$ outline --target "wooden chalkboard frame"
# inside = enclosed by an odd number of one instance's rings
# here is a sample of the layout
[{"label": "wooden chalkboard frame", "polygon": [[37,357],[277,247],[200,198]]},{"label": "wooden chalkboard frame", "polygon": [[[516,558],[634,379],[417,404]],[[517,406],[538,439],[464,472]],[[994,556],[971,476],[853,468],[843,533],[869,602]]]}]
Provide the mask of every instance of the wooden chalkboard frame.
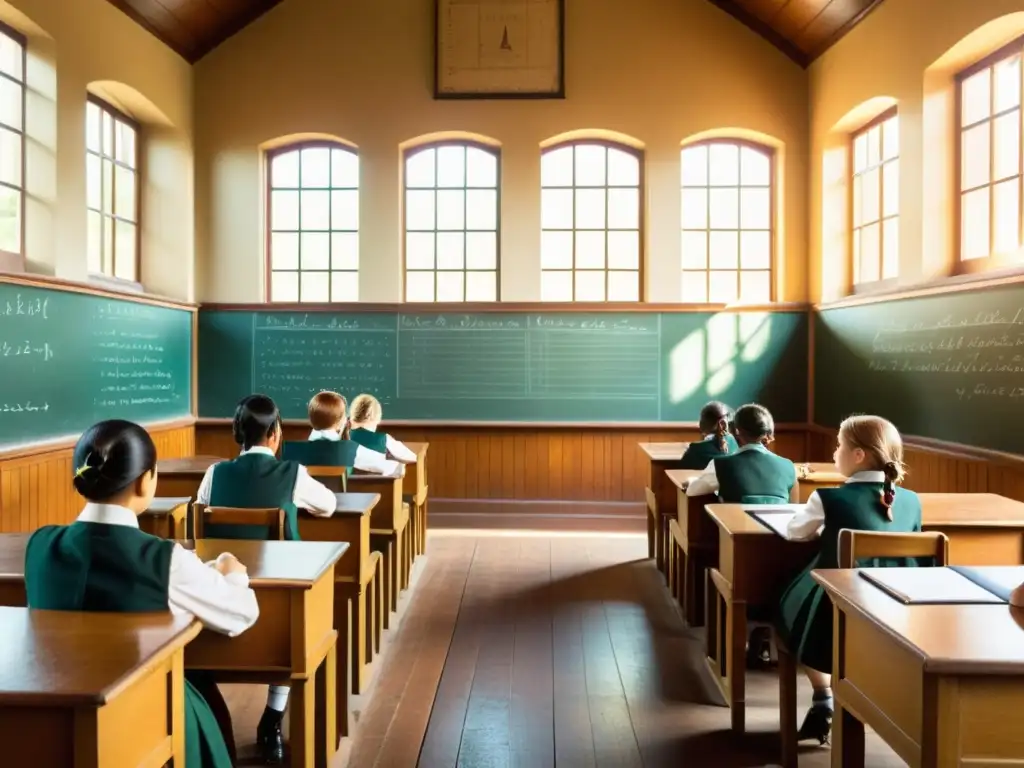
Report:
[{"label": "wooden chalkboard frame", "polygon": [[[0,272],[0,284],[16,285],[72,293],[82,294],[123,301],[191,312],[192,347],[191,352],[191,401],[190,416],[176,419],[147,422],[141,426],[162,430],[196,425],[198,417],[198,321],[198,304],[146,293],[114,290],[60,278],[29,273],[10,273]],[[73,446],[75,439],[59,437],[26,444],[13,448],[0,450],[0,461],[47,453]]]}]

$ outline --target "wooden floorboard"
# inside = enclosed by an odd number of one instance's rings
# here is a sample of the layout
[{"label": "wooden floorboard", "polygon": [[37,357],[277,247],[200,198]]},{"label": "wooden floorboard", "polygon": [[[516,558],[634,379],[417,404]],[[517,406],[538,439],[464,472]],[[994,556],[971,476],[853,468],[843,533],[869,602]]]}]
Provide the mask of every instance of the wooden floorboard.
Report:
[{"label": "wooden floorboard", "polygon": [[[432,531],[427,555],[398,628],[390,632],[386,652],[362,709],[347,763],[350,768],[570,768],[758,768],[778,761],[778,680],[773,671],[747,673],[747,734],[738,738],[729,731],[729,715],[703,668],[701,634],[686,627],[646,553],[644,536],[475,531]],[[244,751],[251,743],[264,698],[234,686],[228,696],[235,720],[237,738]],[[874,768],[889,768],[904,765],[881,741],[869,734],[866,762]],[[829,749],[808,747],[800,755],[800,768],[826,768],[831,762]],[[809,704],[810,690],[804,682],[799,694],[802,708]]]}]

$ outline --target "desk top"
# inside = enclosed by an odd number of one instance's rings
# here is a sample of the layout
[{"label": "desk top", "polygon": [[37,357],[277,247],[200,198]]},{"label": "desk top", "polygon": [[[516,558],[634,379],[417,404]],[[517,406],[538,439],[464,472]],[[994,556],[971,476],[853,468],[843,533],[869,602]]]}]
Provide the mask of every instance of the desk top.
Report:
[{"label": "desk top", "polygon": [[685,490],[690,482],[703,474],[703,470],[681,469],[670,469],[664,471],[671,483],[677,488],[681,490]]},{"label": "desk top", "polygon": [[354,471],[347,479],[349,485],[356,484],[354,485],[379,483],[383,481],[395,481],[403,479],[406,465],[400,463],[398,473],[391,475],[358,471]]},{"label": "desk top", "polygon": [[644,452],[651,461],[679,461],[689,446],[689,442],[642,442],[638,443],[640,450]]},{"label": "desk top", "polygon": [[90,613],[59,611],[31,611],[25,608],[0,607],[0,706],[102,705],[108,702],[156,663],[186,644],[201,632],[201,624],[191,616],[175,616],[170,613]]},{"label": "desk top", "polygon": [[843,484],[847,478],[837,470],[833,463],[829,462],[796,463],[798,481],[813,484]]},{"label": "desk top", "polygon": [[1011,528],[1024,527],[1024,503],[992,493],[965,493],[961,494],[921,493],[922,514],[924,525],[953,525]]},{"label": "desk top", "polygon": [[753,505],[716,503],[706,505],[707,513],[721,529],[731,536],[747,535],[778,536],[774,532],[768,529],[749,514],[746,510],[771,509],[786,509],[795,512],[803,508],[804,504],[787,504]]},{"label": "desk top", "polygon": [[223,457],[203,456],[195,456],[182,458],[158,460],[157,465],[158,475],[168,474],[183,475],[203,475],[211,466],[225,460]]},{"label": "desk top", "polygon": [[424,460],[430,443],[424,442],[403,442],[416,456],[416,459],[415,463],[419,464]]},{"label": "desk top", "polygon": [[374,493],[336,493],[337,505],[334,515],[350,515],[361,516],[371,511],[381,499],[380,494]]},{"label": "desk top", "polygon": [[[926,671],[941,673],[1006,674],[1024,675],[1024,610],[1004,605],[939,605],[931,604],[905,605],[861,577],[856,570],[829,570],[813,570],[813,578],[825,587],[832,599],[842,610],[863,616],[878,625],[898,643],[920,658]],[[1024,566],[1020,579],[1024,582]]]},{"label": "desk top", "polygon": [[155,497],[150,504],[146,511],[141,514],[148,515],[159,516],[166,515],[178,508],[189,504],[191,500],[189,497]]}]

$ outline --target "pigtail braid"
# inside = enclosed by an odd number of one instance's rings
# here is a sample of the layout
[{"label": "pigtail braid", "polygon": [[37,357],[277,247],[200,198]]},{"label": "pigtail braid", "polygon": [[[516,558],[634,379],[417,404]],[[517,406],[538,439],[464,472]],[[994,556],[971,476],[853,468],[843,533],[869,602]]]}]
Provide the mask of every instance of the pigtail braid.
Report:
[{"label": "pigtail braid", "polygon": [[892,522],[893,518],[892,507],[895,499],[896,489],[895,483],[900,477],[900,469],[898,464],[892,460],[884,464],[883,470],[885,479],[881,496],[881,502],[886,511],[887,519]]}]

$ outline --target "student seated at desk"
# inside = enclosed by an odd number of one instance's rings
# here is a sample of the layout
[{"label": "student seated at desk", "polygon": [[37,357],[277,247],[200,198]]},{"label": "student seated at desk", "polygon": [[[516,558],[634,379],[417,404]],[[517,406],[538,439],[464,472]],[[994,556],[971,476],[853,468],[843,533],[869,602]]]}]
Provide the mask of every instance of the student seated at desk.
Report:
[{"label": "student seated at desk", "polygon": [[[334,513],[337,503],[335,493],[309,475],[305,467],[291,461],[279,461],[276,456],[281,444],[282,434],[279,411],[273,399],[256,393],[241,400],[236,409],[233,424],[234,439],[243,449],[237,458],[216,464],[207,470],[197,493],[197,503],[207,506],[242,508],[281,508],[286,514],[286,539],[298,541],[298,509],[302,508],[314,515],[327,517]],[[283,742],[281,724],[289,693],[289,686],[270,686],[267,704],[257,729],[257,744],[264,762],[275,764],[283,762]],[[212,526],[206,526],[205,535],[210,538],[261,539],[266,537],[265,528],[238,525]]]},{"label": "student seated at desk", "polygon": [[[33,609],[117,612],[170,612],[195,615],[206,628],[234,637],[252,626],[260,615],[255,594],[249,586],[246,568],[227,552],[207,565],[177,543],[139,531],[137,517],[149,507],[157,488],[156,449],[148,432],[134,423],[116,420],[97,423],[83,434],[73,453],[74,489],[88,501],[74,524],[42,527],[32,534],[26,547],[25,576],[28,605]],[[185,692],[186,765],[207,768],[232,768],[232,756],[210,705],[217,706],[229,727],[230,717],[214,683],[201,673],[186,673]],[[196,683],[208,693],[209,704],[196,687]]]},{"label": "student seated at desk", "polygon": [[[346,411],[346,399],[336,392],[324,391],[314,396],[309,402],[308,413],[312,429],[308,441],[350,442],[354,450],[352,467],[361,471],[386,475],[398,474],[401,466],[399,462],[388,459],[383,453],[368,448],[350,439],[350,433]],[[329,465],[331,461],[325,461],[322,465]]]},{"label": "student seated at desk", "polygon": [[[833,653],[833,607],[823,588],[812,579],[811,571],[817,568],[838,568],[838,542],[840,529],[892,532],[916,532],[921,530],[921,505],[918,495],[906,489],[896,490],[904,475],[902,440],[895,426],[886,420],[875,416],[852,416],[841,424],[834,459],[837,469],[848,478],[842,487],[816,490],[810,497],[805,508],[790,520],[787,531],[788,538],[800,541],[820,536],[821,548],[817,556],[786,590],[781,598],[777,629],[786,646],[804,668],[814,690],[812,704],[799,730],[798,739],[816,739],[823,744],[829,740],[833,711],[831,676]],[[874,560],[864,564],[874,567],[917,565],[916,559]]]},{"label": "student seated at desk", "polygon": [[706,468],[715,458],[735,453],[738,449],[737,441],[729,432],[729,424],[732,413],[726,404],[717,401],[713,401],[706,404],[701,410],[699,420],[699,427],[703,440],[690,443],[681,460],[681,468],[697,470]]},{"label": "student seated at desk", "polygon": [[385,433],[376,432],[382,417],[382,408],[380,402],[370,394],[360,394],[353,401],[351,408],[351,439],[369,449],[388,456],[400,462],[411,463],[416,462],[416,455],[400,441]]},{"label": "student seated at desk", "polygon": [[722,502],[756,504],[788,503],[797,493],[796,469],[791,461],[770,452],[767,447],[774,439],[774,421],[769,411],[759,404],[748,404],[739,408],[730,427],[739,447],[736,453],[715,458],[708,463],[704,472],[687,486],[687,496],[699,496],[717,493]]}]

